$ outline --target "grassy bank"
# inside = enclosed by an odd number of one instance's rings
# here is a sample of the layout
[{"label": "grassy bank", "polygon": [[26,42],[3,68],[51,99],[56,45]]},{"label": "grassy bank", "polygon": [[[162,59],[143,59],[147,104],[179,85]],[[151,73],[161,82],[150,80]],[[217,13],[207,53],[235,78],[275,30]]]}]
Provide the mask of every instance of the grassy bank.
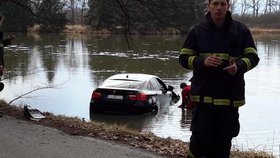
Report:
[{"label": "grassy bank", "polygon": [[[12,106],[3,101],[0,101],[0,111],[7,115],[15,117],[22,120],[29,121],[33,123],[58,129],[68,134],[72,135],[76,135],[97,138],[116,142],[130,145],[135,147],[140,148],[173,158],[176,157],[186,157],[188,147],[188,143],[184,142],[180,140],[176,140],[169,138],[161,138],[151,133],[143,133],[139,131],[127,129],[126,127],[122,127],[115,125],[110,125],[102,123],[92,122],[86,122],[77,118],[62,116],[56,116],[52,114],[45,112],[46,118],[38,121],[31,121],[25,118],[23,112],[23,108],[18,106]],[[233,149],[232,153],[231,158],[273,158],[273,156],[267,153],[259,151],[244,151]]]}]

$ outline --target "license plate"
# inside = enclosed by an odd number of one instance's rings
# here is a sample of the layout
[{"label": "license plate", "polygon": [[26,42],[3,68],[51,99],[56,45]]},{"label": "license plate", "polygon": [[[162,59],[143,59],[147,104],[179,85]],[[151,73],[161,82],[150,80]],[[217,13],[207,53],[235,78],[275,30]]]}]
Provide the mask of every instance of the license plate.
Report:
[{"label": "license plate", "polygon": [[122,100],[123,98],[123,96],[121,95],[108,95],[107,98],[110,99]]}]

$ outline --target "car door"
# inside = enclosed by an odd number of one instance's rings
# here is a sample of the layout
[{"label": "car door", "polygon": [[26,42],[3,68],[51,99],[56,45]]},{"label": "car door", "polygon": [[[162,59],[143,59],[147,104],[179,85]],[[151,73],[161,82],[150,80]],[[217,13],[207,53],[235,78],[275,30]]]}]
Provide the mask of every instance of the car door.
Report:
[{"label": "car door", "polygon": [[166,85],[160,78],[156,78],[157,81],[160,86],[161,92],[162,90],[162,95],[161,99],[162,105],[169,104],[171,100],[172,96],[171,98],[172,95],[171,92],[167,90],[167,86]]},{"label": "car door", "polygon": [[164,105],[168,103],[168,99],[167,99],[169,96],[167,92],[167,89],[165,85],[159,82],[160,81],[162,80],[156,78],[152,78],[150,81],[151,83],[152,88],[153,86],[153,90],[156,94],[156,97],[158,101],[161,104],[159,105]]}]

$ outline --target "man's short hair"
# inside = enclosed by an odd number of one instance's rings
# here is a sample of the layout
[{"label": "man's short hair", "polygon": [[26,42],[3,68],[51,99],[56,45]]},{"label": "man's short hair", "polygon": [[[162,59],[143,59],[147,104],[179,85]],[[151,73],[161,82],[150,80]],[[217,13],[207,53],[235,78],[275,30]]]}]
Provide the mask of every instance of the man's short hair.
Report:
[{"label": "man's short hair", "polygon": [[181,90],[182,89],[188,85],[184,82],[183,81],[180,85]]},{"label": "man's short hair", "polygon": [[[210,1],[212,0],[208,0],[208,3],[212,2]],[[227,0],[227,1],[229,5],[229,1],[231,0]]]}]

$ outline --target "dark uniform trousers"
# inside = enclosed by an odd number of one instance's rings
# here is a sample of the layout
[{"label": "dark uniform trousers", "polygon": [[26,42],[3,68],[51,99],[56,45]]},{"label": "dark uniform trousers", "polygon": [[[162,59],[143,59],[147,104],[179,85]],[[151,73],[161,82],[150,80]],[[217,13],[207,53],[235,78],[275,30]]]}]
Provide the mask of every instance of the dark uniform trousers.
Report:
[{"label": "dark uniform trousers", "polygon": [[238,108],[227,106],[215,106],[211,104],[199,103],[197,104],[193,110],[193,115],[191,125],[192,137],[191,135],[189,149],[192,155],[197,158],[201,157],[206,158],[229,158],[232,138],[238,136],[240,128]]}]

